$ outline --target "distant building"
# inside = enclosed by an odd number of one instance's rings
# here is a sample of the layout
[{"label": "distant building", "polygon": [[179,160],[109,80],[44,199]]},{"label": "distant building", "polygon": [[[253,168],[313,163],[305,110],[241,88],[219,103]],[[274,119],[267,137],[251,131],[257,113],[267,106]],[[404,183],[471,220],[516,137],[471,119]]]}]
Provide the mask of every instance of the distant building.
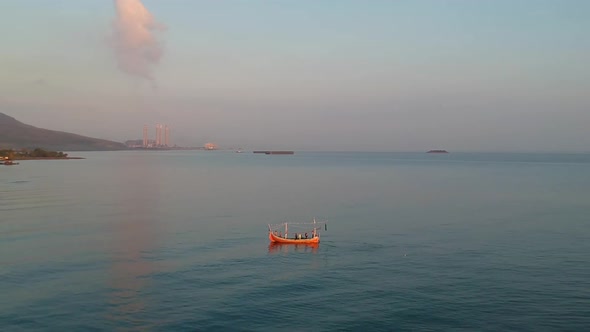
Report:
[{"label": "distant building", "polygon": [[170,128],[166,125],[160,124],[156,124],[155,129],[155,136],[153,140],[148,138],[148,129],[147,125],[144,125],[143,132],[143,140],[141,146],[145,148],[152,148],[171,147],[170,134]]},{"label": "distant building", "polygon": [[170,147],[171,146],[170,141],[170,129],[167,124],[166,126],[165,124],[165,130],[164,145],[168,147]]},{"label": "distant building", "polygon": [[162,125],[160,124],[156,124],[156,141],[155,145],[157,146],[161,146],[162,144]]},{"label": "distant building", "polygon": [[140,139],[136,139],[138,140],[128,140],[124,142],[127,147],[132,148],[144,147],[143,142],[144,144],[144,141]]},{"label": "distant building", "polygon": [[147,124],[143,126],[142,139],[133,140],[129,140],[125,142],[126,146],[132,148],[150,148],[148,149],[167,148],[172,147],[170,136],[170,126],[161,124],[156,124],[155,129],[155,135],[154,139],[149,139],[149,132]]},{"label": "distant building", "polygon": [[148,145],[148,129],[147,125],[144,125],[143,132],[143,147],[147,147]]}]

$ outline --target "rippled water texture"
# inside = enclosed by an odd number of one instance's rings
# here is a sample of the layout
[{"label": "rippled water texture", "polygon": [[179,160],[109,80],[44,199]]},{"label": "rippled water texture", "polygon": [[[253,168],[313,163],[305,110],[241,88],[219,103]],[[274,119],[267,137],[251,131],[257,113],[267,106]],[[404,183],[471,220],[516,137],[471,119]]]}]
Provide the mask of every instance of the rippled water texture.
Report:
[{"label": "rippled water texture", "polygon": [[[335,331],[407,330],[580,331],[590,327],[590,155],[367,153],[303,153],[275,156],[217,151],[128,152],[70,153],[87,159],[60,161],[23,161],[17,166],[0,166],[0,328],[5,331],[34,330],[164,330]],[[319,246],[270,246],[265,225],[289,221],[309,221],[313,216],[330,221]]]}]

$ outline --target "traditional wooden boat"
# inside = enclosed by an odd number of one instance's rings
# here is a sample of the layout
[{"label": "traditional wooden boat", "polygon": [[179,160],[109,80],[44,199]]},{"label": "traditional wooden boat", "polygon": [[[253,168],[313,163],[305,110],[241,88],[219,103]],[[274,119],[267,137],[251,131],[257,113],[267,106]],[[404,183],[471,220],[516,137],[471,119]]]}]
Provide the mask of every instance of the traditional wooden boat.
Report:
[{"label": "traditional wooden boat", "polygon": [[327,222],[317,222],[314,218],[312,223],[290,223],[286,222],[281,224],[268,224],[269,234],[269,239],[271,243],[292,244],[318,244],[320,241],[320,231],[322,227],[327,230]]}]

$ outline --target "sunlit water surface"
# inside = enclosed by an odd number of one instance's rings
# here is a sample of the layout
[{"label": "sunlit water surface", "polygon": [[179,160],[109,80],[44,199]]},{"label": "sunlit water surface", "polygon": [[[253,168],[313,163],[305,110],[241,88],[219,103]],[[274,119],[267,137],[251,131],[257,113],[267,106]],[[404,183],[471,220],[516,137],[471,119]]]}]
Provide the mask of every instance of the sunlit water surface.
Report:
[{"label": "sunlit water surface", "polygon": [[[5,331],[54,330],[162,330],[335,331],[403,330],[578,331],[590,328],[590,155],[367,153],[298,153],[289,157],[218,151],[120,152],[69,153],[84,160],[23,161],[17,166],[0,166],[0,329]],[[329,221],[318,248],[302,246],[269,246],[266,225],[286,221],[309,221],[314,217]]]}]

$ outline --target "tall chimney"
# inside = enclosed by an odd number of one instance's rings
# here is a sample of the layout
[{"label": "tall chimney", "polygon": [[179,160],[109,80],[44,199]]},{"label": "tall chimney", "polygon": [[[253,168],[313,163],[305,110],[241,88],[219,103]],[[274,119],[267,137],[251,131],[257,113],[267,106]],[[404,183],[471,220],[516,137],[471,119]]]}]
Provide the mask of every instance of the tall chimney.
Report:
[{"label": "tall chimney", "polygon": [[159,126],[161,125],[157,124],[156,125],[156,132],[155,141],[155,145],[158,146],[160,145],[160,130]]},{"label": "tall chimney", "polygon": [[170,130],[168,126],[169,125],[165,125],[165,143],[164,143],[168,148],[170,145]]},{"label": "tall chimney", "polygon": [[148,146],[148,130],[147,125],[144,125],[143,130],[143,146],[144,148]]}]

